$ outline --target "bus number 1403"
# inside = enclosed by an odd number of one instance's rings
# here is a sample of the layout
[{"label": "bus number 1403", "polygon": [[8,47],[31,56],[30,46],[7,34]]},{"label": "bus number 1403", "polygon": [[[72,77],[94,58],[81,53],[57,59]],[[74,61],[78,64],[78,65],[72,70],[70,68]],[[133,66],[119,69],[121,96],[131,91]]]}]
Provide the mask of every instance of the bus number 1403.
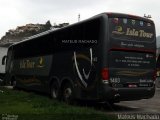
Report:
[{"label": "bus number 1403", "polygon": [[120,78],[110,78],[110,82],[113,83],[120,83]]}]

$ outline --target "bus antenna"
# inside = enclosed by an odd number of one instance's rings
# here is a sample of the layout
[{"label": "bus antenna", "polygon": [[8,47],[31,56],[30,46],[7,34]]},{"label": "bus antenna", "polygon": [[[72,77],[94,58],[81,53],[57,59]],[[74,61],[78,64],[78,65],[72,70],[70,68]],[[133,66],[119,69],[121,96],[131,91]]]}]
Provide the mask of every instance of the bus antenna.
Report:
[{"label": "bus antenna", "polygon": [[153,17],[150,16],[152,15],[148,15],[144,14],[144,17],[148,19]]}]

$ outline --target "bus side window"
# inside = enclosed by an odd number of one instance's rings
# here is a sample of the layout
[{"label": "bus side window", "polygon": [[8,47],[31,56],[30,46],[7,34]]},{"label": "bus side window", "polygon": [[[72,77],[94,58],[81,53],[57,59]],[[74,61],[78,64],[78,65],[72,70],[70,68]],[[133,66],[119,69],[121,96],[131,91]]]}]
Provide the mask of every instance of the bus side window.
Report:
[{"label": "bus side window", "polygon": [[7,56],[5,56],[7,55],[3,56],[2,61],[2,65],[5,65],[6,63]]}]

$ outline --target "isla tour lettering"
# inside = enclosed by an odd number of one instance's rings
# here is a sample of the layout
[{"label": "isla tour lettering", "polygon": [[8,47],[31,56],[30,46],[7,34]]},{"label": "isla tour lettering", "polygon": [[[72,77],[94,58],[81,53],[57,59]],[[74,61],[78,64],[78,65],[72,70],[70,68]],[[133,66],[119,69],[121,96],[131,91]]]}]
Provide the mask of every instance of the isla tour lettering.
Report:
[{"label": "isla tour lettering", "polygon": [[153,33],[148,33],[143,30],[139,30],[139,31],[135,29],[127,28],[126,35],[129,36],[141,37],[146,38],[152,38],[153,37]]},{"label": "isla tour lettering", "polygon": [[35,62],[34,62],[30,60],[23,60],[21,61],[20,62],[20,69],[26,69],[31,68],[35,68]]},{"label": "isla tour lettering", "polygon": [[152,33],[148,33],[143,30],[140,30],[139,33],[140,33],[140,37],[152,38],[153,34]]},{"label": "isla tour lettering", "polygon": [[127,30],[126,35],[129,36],[139,36],[138,30],[137,32],[135,29],[133,29],[127,28]]}]

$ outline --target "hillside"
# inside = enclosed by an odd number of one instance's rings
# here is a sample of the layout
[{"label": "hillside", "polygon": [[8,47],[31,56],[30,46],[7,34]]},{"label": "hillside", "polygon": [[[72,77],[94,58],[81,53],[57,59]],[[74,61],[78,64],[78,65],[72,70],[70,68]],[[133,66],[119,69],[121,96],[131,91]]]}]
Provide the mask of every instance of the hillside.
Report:
[{"label": "hillside", "polygon": [[19,26],[15,29],[11,29],[7,31],[9,32],[5,32],[7,33],[0,39],[0,46],[3,46],[17,42],[18,42],[26,38],[42,32],[52,29],[57,28],[61,28],[65,26],[69,25],[69,23],[64,23],[57,25],[52,26],[50,22],[51,21],[48,21],[44,24],[32,24],[32,23],[24,25],[25,26]]}]

